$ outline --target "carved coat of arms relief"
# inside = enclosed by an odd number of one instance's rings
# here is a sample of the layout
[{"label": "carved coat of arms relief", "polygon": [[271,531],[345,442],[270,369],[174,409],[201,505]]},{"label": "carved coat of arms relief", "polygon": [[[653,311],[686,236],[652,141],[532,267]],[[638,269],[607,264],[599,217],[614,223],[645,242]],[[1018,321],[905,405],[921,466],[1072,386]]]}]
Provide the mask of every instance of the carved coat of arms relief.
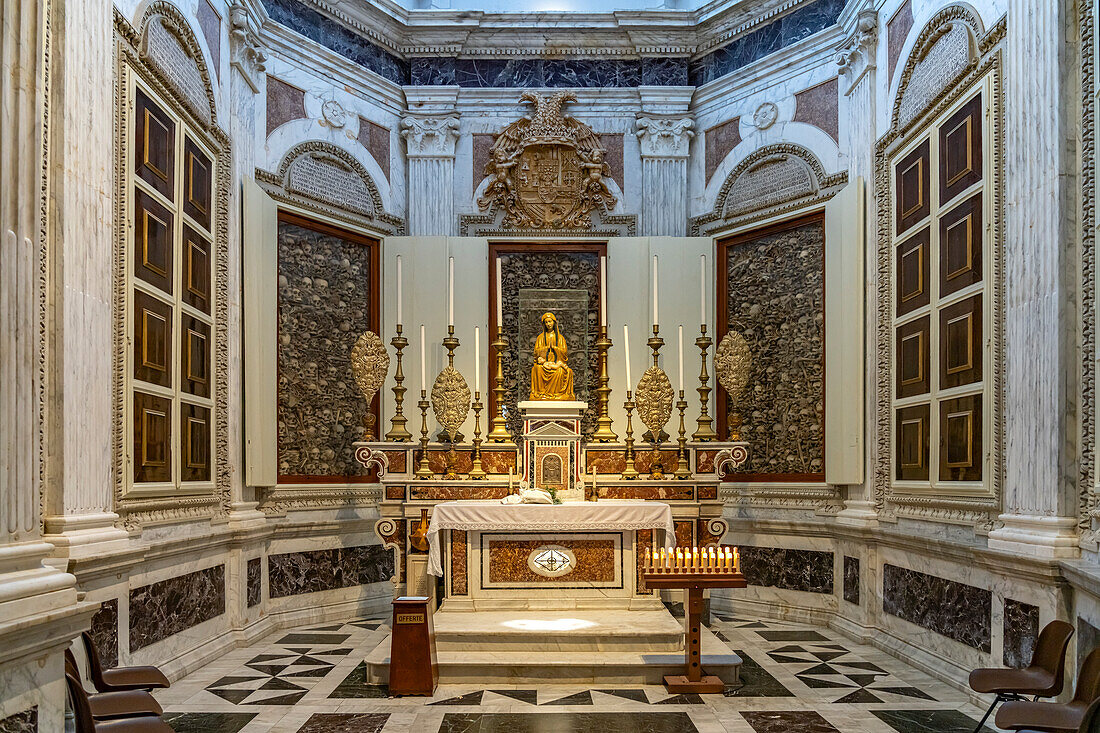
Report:
[{"label": "carved coat of arms relief", "polygon": [[492,179],[478,202],[481,210],[504,211],[502,226],[511,229],[586,229],[592,226],[590,212],[597,207],[608,213],[617,204],[603,177],[610,174],[598,136],[586,125],[563,113],[562,106],[577,99],[571,92],[558,92],[549,98],[526,91],[519,99],[534,106],[534,113],[510,124],[496,138],[484,173]]}]

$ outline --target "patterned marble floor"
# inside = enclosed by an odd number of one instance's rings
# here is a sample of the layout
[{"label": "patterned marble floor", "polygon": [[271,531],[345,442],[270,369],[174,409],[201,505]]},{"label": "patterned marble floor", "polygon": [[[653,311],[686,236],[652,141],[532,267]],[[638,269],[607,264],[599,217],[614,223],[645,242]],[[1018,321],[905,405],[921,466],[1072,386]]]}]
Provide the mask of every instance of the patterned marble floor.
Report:
[{"label": "patterned marble floor", "polygon": [[966,702],[964,695],[869,646],[851,643],[830,630],[792,623],[723,617],[714,619],[711,628],[743,656],[742,684],[729,687],[723,695],[669,695],[660,685],[619,688],[559,685],[440,686],[433,698],[387,698],[385,688],[366,683],[363,659],[387,633],[385,621],[367,619],[320,625],[280,632],[253,646],[237,650],[157,694],[176,733],[562,733],[593,731],[610,733],[970,733],[982,712]]}]

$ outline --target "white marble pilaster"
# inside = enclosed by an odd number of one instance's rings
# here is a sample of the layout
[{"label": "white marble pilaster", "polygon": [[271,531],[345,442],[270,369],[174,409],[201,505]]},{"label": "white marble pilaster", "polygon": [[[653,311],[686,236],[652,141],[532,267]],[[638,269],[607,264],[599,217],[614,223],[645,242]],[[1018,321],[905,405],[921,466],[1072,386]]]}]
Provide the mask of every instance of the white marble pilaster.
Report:
[{"label": "white marble pilaster", "polygon": [[454,107],[457,100],[457,87],[426,87],[422,88],[406,88],[406,98],[410,112],[401,120],[401,136],[406,140],[406,154],[408,165],[408,233],[413,236],[454,235],[457,229],[455,216],[454,187],[455,148],[459,135],[459,116]]},{"label": "white marble pilaster", "polygon": [[689,112],[691,89],[676,87],[639,87],[642,111],[637,114],[636,130],[642,166],[642,203],[639,235],[647,236],[685,236],[687,225],[687,171],[691,140],[694,135],[694,121]]},{"label": "white marble pilaster", "polygon": [[989,534],[989,546],[1031,555],[1065,557],[1077,555],[1077,437],[1075,397],[1079,392],[1076,350],[1076,301],[1078,213],[1076,190],[1078,183],[1076,127],[1080,118],[1079,68],[1077,56],[1075,4],[1069,0],[1036,3],[1025,0],[1010,0],[1005,62],[1006,108],[1005,172],[1006,192],[1004,254],[1005,310],[1005,470],[1001,521],[1005,525]]},{"label": "white marble pilaster", "polygon": [[[839,106],[843,120],[841,141],[849,166],[849,186],[861,177],[867,183],[865,209],[865,267],[867,288],[865,303],[874,303],[878,268],[877,253],[877,201],[874,194],[875,160],[876,83],[878,40],[878,15],[871,6],[855,15],[854,25],[836,57],[840,77],[839,92]],[[872,492],[873,470],[876,442],[871,435],[865,439],[866,465],[863,484],[848,485],[845,507],[837,517],[839,522],[860,524],[876,520]],[[874,308],[866,308],[864,344],[874,344],[877,337]],[[875,395],[877,368],[865,369],[865,395]],[[875,426],[875,407],[873,399],[866,399],[864,408],[865,426]]]}]

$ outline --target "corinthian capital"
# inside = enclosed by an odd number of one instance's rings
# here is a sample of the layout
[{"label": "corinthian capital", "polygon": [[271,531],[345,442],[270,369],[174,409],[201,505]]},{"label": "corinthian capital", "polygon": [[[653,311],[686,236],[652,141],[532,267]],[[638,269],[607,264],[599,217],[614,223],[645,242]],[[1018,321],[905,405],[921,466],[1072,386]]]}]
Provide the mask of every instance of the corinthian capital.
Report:
[{"label": "corinthian capital", "polygon": [[638,115],[636,134],[639,140],[642,157],[660,157],[679,158],[688,156],[690,139],[694,136],[692,119],[687,117],[673,116]]},{"label": "corinthian capital", "polygon": [[455,153],[455,144],[459,136],[459,120],[457,115],[439,115],[411,114],[401,120],[401,136],[406,140],[408,157],[453,157]]},{"label": "corinthian capital", "polygon": [[855,26],[837,53],[836,60],[840,73],[846,77],[849,83],[853,84],[867,71],[875,68],[875,64],[878,36],[878,15],[876,10],[869,9],[860,12],[857,17]]},{"label": "corinthian capital", "polygon": [[250,7],[240,0],[236,0],[229,6],[229,42],[231,67],[237,69],[254,94],[259,92],[265,68],[266,56],[261,49],[257,31],[259,24]]}]

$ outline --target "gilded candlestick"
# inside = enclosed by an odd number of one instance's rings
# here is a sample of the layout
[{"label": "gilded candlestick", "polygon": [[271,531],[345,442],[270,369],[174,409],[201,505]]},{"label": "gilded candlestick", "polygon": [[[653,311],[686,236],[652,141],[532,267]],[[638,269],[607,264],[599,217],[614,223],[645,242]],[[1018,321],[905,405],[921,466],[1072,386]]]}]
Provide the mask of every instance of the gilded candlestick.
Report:
[{"label": "gilded candlestick", "polygon": [[453,324],[448,326],[448,335],[443,339],[442,344],[448,351],[448,366],[453,368],[454,351],[460,344],[459,340],[454,335],[454,327]]},{"label": "gilded candlestick", "polygon": [[659,367],[659,363],[660,349],[663,347],[664,343],[663,339],[659,336],[659,325],[654,323],[652,328],[653,336],[647,340],[647,344],[653,351],[653,367]]},{"label": "gilded candlestick", "polygon": [[396,367],[394,377],[395,384],[392,388],[395,402],[395,411],[391,419],[391,429],[385,434],[385,440],[392,442],[405,442],[412,439],[412,435],[406,428],[407,420],[403,414],[403,401],[406,390],[403,385],[404,378],[402,369],[403,349],[408,345],[408,341],[402,335],[402,324],[397,324],[396,329],[396,334],[390,342],[396,353]]},{"label": "gilded candlestick", "polygon": [[[660,370],[659,361],[660,355],[660,351],[665,342],[659,335],[659,325],[655,323],[652,328],[653,334],[647,341],[647,345],[653,352],[652,356],[653,362],[651,369],[656,370]],[[654,444],[654,451],[661,444],[669,438],[663,427],[658,432],[655,436],[651,429],[647,429],[641,436],[642,440]],[[668,382],[666,374],[660,378],[666,383]],[[671,394],[669,400],[671,403]]]},{"label": "gilded candlestick", "polygon": [[502,328],[498,328],[497,339],[491,344],[496,352],[497,365],[495,383],[493,390],[495,405],[495,414],[491,420],[490,431],[487,436],[488,442],[515,445],[508,430],[507,422],[503,414],[506,391],[504,387],[504,351],[507,347],[508,343]]},{"label": "gilded candlestick", "polygon": [[612,429],[612,421],[608,413],[608,406],[609,396],[612,391],[609,386],[610,378],[608,374],[607,359],[609,348],[613,345],[612,341],[608,338],[606,325],[600,327],[600,335],[595,344],[599,354],[599,385],[596,390],[598,405],[597,429],[592,437],[592,442],[617,442],[617,436]]},{"label": "gilded candlestick", "polygon": [[621,477],[628,480],[637,479],[639,475],[635,467],[635,459],[634,444],[631,415],[636,403],[632,401],[632,392],[627,390],[626,395],[627,399],[624,403],[624,408],[626,412],[625,447],[625,466]]},{"label": "gilded candlestick", "polygon": [[713,342],[707,335],[707,325],[701,324],[701,336],[694,341],[701,352],[700,386],[696,390],[699,395],[701,407],[700,415],[697,420],[698,428],[692,435],[692,440],[699,442],[716,441],[718,437],[713,427],[712,419],[709,415],[708,411],[709,395],[712,390],[709,386],[709,375],[707,369],[707,356],[709,348]]},{"label": "gilded candlestick", "polygon": [[422,426],[420,442],[420,451],[421,455],[415,475],[417,479],[430,479],[433,475],[429,465],[428,456],[428,425],[427,416],[430,403],[427,399],[427,391],[422,389],[420,395],[420,399],[418,405],[422,414]]},{"label": "gilded candlestick", "polygon": [[480,413],[482,409],[482,404],[480,400],[480,392],[475,392],[475,398],[472,407],[475,417],[472,457],[472,466],[468,476],[474,480],[481,480],[486,479],[487,475],[482,466],[481,455],[481,446]]},{"label": "gilded candlestick", "polygon": [[686,445],[687,441],[686,435],[685,416],[685,412],[688,404],[684,398],[685,394],[683,390],[679,390],[676,406],[679,411],[680,422],[679,426],[677,467],[674,474],[677,479],[686,479],[691,477],[691,473]]}]

